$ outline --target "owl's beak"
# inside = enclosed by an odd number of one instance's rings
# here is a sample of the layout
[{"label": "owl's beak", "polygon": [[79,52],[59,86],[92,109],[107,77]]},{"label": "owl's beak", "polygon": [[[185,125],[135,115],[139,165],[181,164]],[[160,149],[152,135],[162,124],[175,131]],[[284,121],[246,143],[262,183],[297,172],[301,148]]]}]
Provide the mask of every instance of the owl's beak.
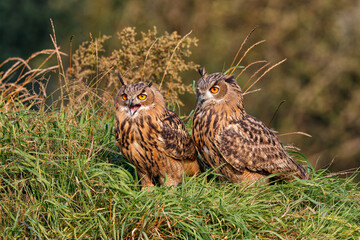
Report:
[{"label": "owl's beak", "polygon": [[203,100],[201,95],[198,95],[197,100],[197,105],[201,105],[200,104]]},{"label": "owl's beak", "polygon": [[131,98],[129,101],[128,107],[129,105],[130,113],[132,116],[133,116],[140,107],[142,105],[138,104],[133,104],[133,100]]},{"label": "owl's beak", "polygon": [[205,98],[202,94],[199,94],[197,100],[197,105],[199,105],[203,104],[203,101],[204,103],[206,99]]}]

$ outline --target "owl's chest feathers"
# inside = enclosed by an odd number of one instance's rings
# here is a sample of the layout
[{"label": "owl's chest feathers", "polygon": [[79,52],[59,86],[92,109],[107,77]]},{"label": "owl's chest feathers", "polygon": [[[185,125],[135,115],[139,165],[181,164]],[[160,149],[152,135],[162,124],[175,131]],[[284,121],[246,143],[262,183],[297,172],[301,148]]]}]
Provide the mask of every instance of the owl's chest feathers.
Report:
[{"label": "owl's chest feathers", "polygon": [[127,148],[134,143],[138,144],[143,148],[152,147],[156,147],[156,140],[160,131],[161,127],[158,122],[154,121],[150,116],[145,116],[143,117],[139,117],[135,119],[132,119],[119,123],[119,137],[118,141],[120,142],[123,147]]},{"label": "owl's chest feathers", "polygon": [[193,135],[195,143],[196,142],[198,150],[201,154],[201,155],[205,157],[206,162],[213,167],[217,165],[216,162],[218,162],[215,143],[214,143],[217,133],[223,128],[222,124],[221,124],[226,117],[222,112],[218,113],[213,109],[209,109],[206,111],[196,111],[194,119],[194,130]]},{"label": "owl's chest feathers", "polygon": [[139,117],[135,119],[128,119],[125,121],[118,123],[118,131],[117,135],[118,139],[118,145],[125,157],[133,164],[137,167],[139,172],[152,172],[156,173],[159,169],[159,165],[158,161],[161,156],[158,151],[161,151],[161,146],[158,146],[159,142],[158,139],[160,128],[159,123],[155,121],[149,116],[145,116],[143,117]]},{"label": "owl's chest feathers", "polygon": [[231,123],[243,118],[245,112],[236,108],[229,106],[212,106],[212,108],[200,110],[195,113],[194,124],[194,133],[193,133],[195,141],[197,144],[198,151],[206,158],[206,162],[214,167],[220,166],[222,161],[220,153],[219,153],[215,142],[217,137],[219,137],[221,133],[223,133]]},{"label": "owl's chest feathers", "polygon": [[198,140],[205,138],[209,138],[213,139],[217,135],[224,131],[224,130],[229,124],[237,119],[242,119],[245,113],[236,108],[229,106],[216,106],[216,105],[206,109],[196,111],[194,121],[194,135],[196,135],[200,138]]}]

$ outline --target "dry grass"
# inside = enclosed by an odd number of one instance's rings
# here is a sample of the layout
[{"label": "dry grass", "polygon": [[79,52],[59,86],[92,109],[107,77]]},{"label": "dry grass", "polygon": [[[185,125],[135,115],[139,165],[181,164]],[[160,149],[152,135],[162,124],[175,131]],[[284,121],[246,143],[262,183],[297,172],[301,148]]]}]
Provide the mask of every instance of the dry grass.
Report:
[{"label": "dry grass", "polygon": [[124,77],[127,83],[132,83],[140,81],[153,82],[155,86],[159,88],[167,100],[172,102],[172,104],[182,105],[179,95],[187,92],[191,92],[191,85],[184,85],[180,75],[183,71],[194,70],[199,66],[191,62],[186,60],[191,54],[190,48],[197,43],[197,39],[186,36],[182,37],[175,32],[169,33],[159,36],[155,27],[147,32],[136,33],[135,28],[126,28],[118,33],[120,48],[113,50],[110,54],[106,55],[104,45],[109,36],[104,36],[82,43],[80,47],[74,53],[72,59],[72,68],[67,70],[69,74],[71,70],[70,78],[78,81],[76,85],[88,85],[93,89],[97,89],[98,96],[107,99],[111,98],[114,89],[118,89],[120,84],[116,73],[119,71]]},{"label": "dry grass", "polygon": [[[29,58],[25,60],[18,58],[9,58],[0,64],[0,69],[12,63],[12,65],[6,69],[0,71],[0,97],[4,102],[4,111],[10,111],[12,107],[15,107],[17,102],[30,103],[40,108],[44,108],[46,97],[46,88],[49,81],[48,77],[46,74],[54,70],[58,69],[58,66],[53,66],[46,68],[42,68],[56,52],[55,50],[49,49],[32,54]],[[29,64],[41,55],[47,56],[45,60],[36,68],[31,68]]]},{"label": "dry grass", "polygon": [[[182,37],[175,32],[159,36],[155,27],[147,32],[136,33],[135,28],[126,28],[118,34],[120,48],[106,53],[104,43],[111,37],[103,35],[82,43],[74,53],[70,53],[70,67],[63,66],[63,57],[68,55],[60,51],[56,38],[55,29],[51,21],[53,32],[51,38],[54,48],[35,53],[26,60],[18,58],[10,58],[0,64],[0,69],[5,69],[0,72],[0,96],[5,102],[4,110],[7,111],[16,106],[16,102],[26,103],[39,109],[45,110],[45,103],[49,97],[47,91],[47,87],[51,79],[56,79],[51,83],[60,87],[56,91],[49,94],[53,101],[52,106],[72,106],[72,111],[81,112],[84,106],[91,102],[92,106],[101,106],[101,113],[112,112],[113,96],[120,84],[117,77],[117,72],[121,72],[128,83],[133,83],[139,81],[152,81],[161,91],[167,100],[177,106],[182,105],[179,95],[192,91],[191,86],[183,84],[181,77],[181,72],[197,69],[198,65],[186,60],[191,54],[190,48],[197,45],[197,39],[189,37],[190,33]],[[37,68],[31,68],[29,63],[39,61],[39,56],[47,56]],[[55,60],[58,64],[48,67],[50,62]],[[56,100],[55,95],[59,96]]]}]

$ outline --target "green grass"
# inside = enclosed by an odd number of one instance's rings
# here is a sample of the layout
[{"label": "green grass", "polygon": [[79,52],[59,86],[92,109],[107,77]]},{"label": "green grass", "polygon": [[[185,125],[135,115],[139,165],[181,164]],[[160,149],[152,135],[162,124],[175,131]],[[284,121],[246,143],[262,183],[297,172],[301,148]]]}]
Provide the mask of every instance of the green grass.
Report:
[{"label": "green grass", "polygon": [[45,113],[33,111],[20,106],[18,111],[5,112],[0,103],[0,238],[5,239],[167,239],[352,239],[360,237],[360,194],[359,185],[353,181],[353,177],[343,178],[329,175],[325,170],[317,171],[311,170],[311,179],[267,186],[255,186],[245,189],[235,184],[219,181],[208,176],[214,174],[208,171],[196,178],[186,178],[183,184],[175,188],[157,187],[151,190],[141,191],[133,167],[120,156],[114,142],[113,126],[114,120],[111,113],[103,114],[93,106],[87,106],[81,110],[52,110]]}]

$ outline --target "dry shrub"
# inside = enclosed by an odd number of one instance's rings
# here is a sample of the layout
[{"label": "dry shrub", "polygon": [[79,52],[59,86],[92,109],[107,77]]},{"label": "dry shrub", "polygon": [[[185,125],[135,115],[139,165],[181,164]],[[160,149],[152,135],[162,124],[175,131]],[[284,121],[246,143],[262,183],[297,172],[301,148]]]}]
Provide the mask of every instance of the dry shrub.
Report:
[{"label": "dry shrub", "polygon": [[[19,105],[18,103],[26,103],[31,106],[35,106],[41,110],[45,104],[46,96],[46,90],[48,82],[48,77],[46,74],[59,67],[57,65],[45,68],[43,67],[55,53],[56,50],[48,49],[41,51],[32,54],[29,58],[25,60],[17,57],[9,58],[0,64],[0,111],[7,111],[17,109]],[[48,56],[37,68],[31,68],[31,62],[36,61],[34,60],[40,56]],[[13,61],[14,63],[10,65]]]},{"label": "dry shrub", "polygon": [[[146,32],[141,32],[140,36],[136,33],[135,28],[127,27],[117,34],[120,44],[120,48],[114,50],[107,56],[103,43],[111,37],[104,35],[90,41],[83,42],[75,52],[72,58],[72,66],[67,71],[70,79],[74,79],[73,89],[82,93],[85,86],[97,89],[97,96],[107,102],[112,101],[112,97],[115,91],[120,87],[120,83],[116,73],[119,72],[123,75],[127,83],[134,83],[140,81],[148,82],[152,81],[156,87],[160,89],[167,101],[171,101],[172,104],[183,105],[178,95],[187,92],[191,92],[191,84],[187,85],[183,84],[180,73],[185,71],[198,69],[198,65],[185,59],[191,55],[190,49],[192,45],[197,46],[197,39],[186,36],[182,38],[177,32],[167,33],[158,37],[156,27]],[[83,94],[79,96],[86,96]]]},{"label": "dry shrub", "polygon": [[[117,76],[117,72],[122,73],[128,84],[140,81],[151,82],[160,89],[166,99],[175,105],[183,105],[179,98],[179,94],[191,91],[191,85],[184,85],[180,74],[186,70],[196,70],[199,66],[190,61],[185,60],[191,55],[190,47],[197,46],[197,39],[186,36],[182,37],[176,32],[169,33],[159,36],[155,27],[151,30],[137,34],[134,28],[127,27],[117,34],[121,47],[107,54],[104,44],[110,37],[105,35],[83,42],[71,57],[69,68],[64,67],[62,58],[65,54],[59,51],[60,47],[57,44],[54,26],[51,38],[55,49],[39,51],[26,60],[18,58],[9,58],[0,65],[4,70],[0,72],[0,98],[4,100],[5,107],[0,107],[6,111],[16,106],[15,102],[29,103],[44,106],[47,98],[46,90],[50,77],[57,80],[51,84],[59,86],[58,93],[59,97],[55,103],[60,103],[67,106],[67,110],[75,110],[78,114],[86,107],[101,106],[100,111],[112,112],[113,95],[118,88],[120,83]],[[38,56],[45,54],[49,56],[36,68],[32,69],[28,63]],[[57,66],[43,67],[50,64],[48,60],[56,56]],[[10,61],[16,61],[12,66],[8,67]],[[57,74],[53,72],[56,68]]]}]

